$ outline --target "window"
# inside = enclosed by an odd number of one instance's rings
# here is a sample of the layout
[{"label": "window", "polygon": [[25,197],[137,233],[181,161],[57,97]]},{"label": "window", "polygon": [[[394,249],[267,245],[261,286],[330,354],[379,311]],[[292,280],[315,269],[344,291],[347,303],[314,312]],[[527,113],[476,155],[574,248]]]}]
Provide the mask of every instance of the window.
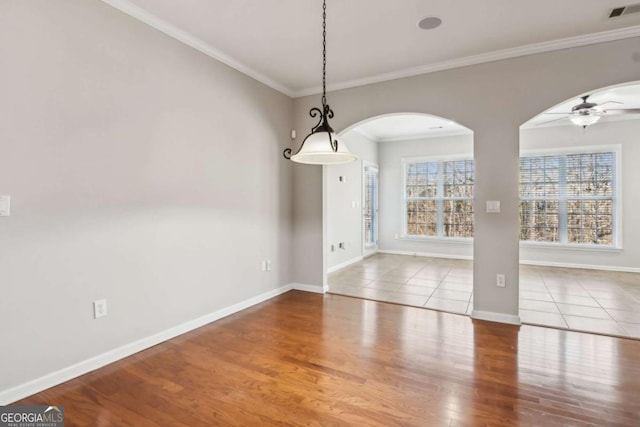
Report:
[{"label": "window", "polygon": [[[617,220],[616,176],[618,151],[610,147],[568,153],[529,155],[520,158],[520,198],[519,205],[520,227],[519,237],[521,241],[575,245],[616,246]],[[473,160],[442,160],[404,159],[405,196],[404,205],[405,235],[411,237],[473,238],[473,201],[474,167]]]},{"label": "window", "polygon": [[364,210],[363,208],[364,223],[365,248],[371,248],[377,246],[378,236],[378,167],[368,165],[364,167]]},{"label": "window", "polygon": [[473,191],[474,175],[473,160],[465,159],[461,160],[406,161],[404,166],[405,182],[405,212],[406,224],[405,235],[410,236],[422,236],[458,238],[468,238],[473,236]]},{"label": "window", "polygon": [[611,151],[520,157],[520,241],[528,241],[591,245],[615,245],[615,189],[616,153]]}]

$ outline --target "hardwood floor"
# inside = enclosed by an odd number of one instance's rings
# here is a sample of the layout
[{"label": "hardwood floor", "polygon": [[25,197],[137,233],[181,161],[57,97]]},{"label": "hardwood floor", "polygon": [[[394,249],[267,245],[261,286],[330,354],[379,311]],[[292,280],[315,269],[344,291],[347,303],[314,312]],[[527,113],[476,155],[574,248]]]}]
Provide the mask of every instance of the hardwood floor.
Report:
[{"label": "hardwood floor", "polygon": [[441,426],[579,426],[640,426],[640,341],[593,335],[532,326],[513,326],[472,320],[464,316],[334,295],[320,295],[293,291],[24,400],[15,404],[64,404],[67,426],[200,426],[223,425],[262,426],[274,425]]}]

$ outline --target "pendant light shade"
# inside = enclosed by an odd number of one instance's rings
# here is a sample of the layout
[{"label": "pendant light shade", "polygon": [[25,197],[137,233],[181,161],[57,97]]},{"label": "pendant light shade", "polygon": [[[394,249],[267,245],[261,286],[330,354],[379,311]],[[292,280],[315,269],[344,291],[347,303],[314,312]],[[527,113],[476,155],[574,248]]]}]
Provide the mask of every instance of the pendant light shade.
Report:
[{"label": "pendant light shade", "polygon": [[[347,163],[355,160],[358,158],[349,151],[345,143],[338,138],[334,132],[321,131],[309,134],[306,138],[300,150],[290,158],[292,161],[300,163],[321,165],[322,164],[338,164]],[[334,152],[333,147],[337,141],[337,150]]]},{"label": "pendant light shade", "polygon": [[283,154],[285,158],[299,163],[319,165],[324,165],[348,163],[357,159],[357,156],[351,153],[344,142],[339,139],[329,124],[329,119],[334,117],[334,113],[326,102],[326,0],[323,3],[323,78],[322,109],[316,108],[312,108],[309,113],[312,118],[319,118],[318,123],[311,129],[311,133],[306,136],[297,152],[293,154],[292,149],[288,148],[284,150]]}]

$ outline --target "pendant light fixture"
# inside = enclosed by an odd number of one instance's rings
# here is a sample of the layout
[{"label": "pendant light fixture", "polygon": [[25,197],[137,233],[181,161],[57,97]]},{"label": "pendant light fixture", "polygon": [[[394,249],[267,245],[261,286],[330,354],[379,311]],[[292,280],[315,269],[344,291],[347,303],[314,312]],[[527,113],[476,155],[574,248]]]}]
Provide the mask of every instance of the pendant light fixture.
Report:
[{"label": "pendant light fixture", "polygon": [[356,160],[358,157],[350,152],[344,142],[340,141],[329,123],[329,119],[334,117],[334,113],[326,102],[326,0],[323,0],[323,51],[322,96],[322,109],[315,107],[308,112],[312,118],[319,118],[318,123],[311,129],[311,133],[305,137],[300,147],[295,154],[292,154],[292,149],[288,148],[284,150],[283,154],[285,158],[300,163],[321,165],[324,164],[336,164],[347,163]]}]

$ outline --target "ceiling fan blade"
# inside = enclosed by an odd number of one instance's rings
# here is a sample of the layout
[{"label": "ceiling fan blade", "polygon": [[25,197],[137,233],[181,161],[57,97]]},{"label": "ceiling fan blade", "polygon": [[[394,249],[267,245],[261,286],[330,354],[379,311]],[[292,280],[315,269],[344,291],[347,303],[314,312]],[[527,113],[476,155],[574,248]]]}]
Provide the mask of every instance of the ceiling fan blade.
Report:
[{"label": "ceiling fan blade", "polygon": [[571,112],[545,112],[541,114],[555,114],[555,115],[559,114],[563,115],[567,115],[567,116],[571,114]]},{"label": "ceiling fan blade", "polygon": [[630,114],[640,114],[640,108],[631,108],[627,109],[609,109],[603,110],[604,115],[609,115]]},{"label": "ceiling fan blade", "polygon": [[605,101],[607,102],[600,103],[599,102],[598,107],[601,107],[606,104],[612,104],[610,103],[616,104],[623,105],[624,103],[616,101]]},{"label": "ceiling fan blade", "polygon": [[563,117],[547,121],[539,123],[535,125],[536,127],[542,125],[558,121],[567,119],[569,117],[567,116],[565,117]]}]

